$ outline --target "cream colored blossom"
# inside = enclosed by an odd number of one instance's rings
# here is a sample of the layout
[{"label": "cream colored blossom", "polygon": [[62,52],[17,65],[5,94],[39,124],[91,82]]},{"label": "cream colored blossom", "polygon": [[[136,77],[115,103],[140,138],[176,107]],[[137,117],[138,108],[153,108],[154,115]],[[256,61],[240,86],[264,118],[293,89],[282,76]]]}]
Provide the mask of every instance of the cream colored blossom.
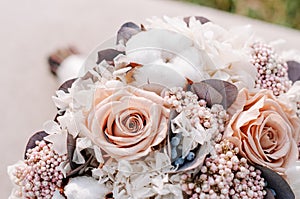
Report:
[{"label": "cream colored blossom", "polygon": [[284,173],[288,167],[296,161],[298,157],[298,151],[297,144],[299,140],[300,128],[300,121],[297,117],[295,111],[277,99],[270,91],[262,90],[257,93],[250,93],[247,89],[242,89],[239,94],[236,101],[228,110],[232,117],[225,132],[225,137],[234,142],[239,148],[241,154],[253,163],[259,164],[270,168],[278,172]]},{"label": "cream colored blossom", "polygon": [[112,157],[118,159],[136,159],[145,156],[151,151],[153,146],[160,144],[167,136],[169,109],[164,106],[163,99],[155,93],[146,91],[129,86],[123,86],[119,87],[102,87],[95,90],[92,110],[86,113],[85,127],[85,136],[89,137],[92,141],[95,144]]}]

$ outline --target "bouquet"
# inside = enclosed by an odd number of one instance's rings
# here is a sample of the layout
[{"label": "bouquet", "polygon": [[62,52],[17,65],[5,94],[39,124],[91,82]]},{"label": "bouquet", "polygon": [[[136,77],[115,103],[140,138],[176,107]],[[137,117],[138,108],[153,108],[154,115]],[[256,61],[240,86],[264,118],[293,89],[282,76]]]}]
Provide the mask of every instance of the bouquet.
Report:
[{"label": "bouquet", "polygon": [[300,63],[299,55],[293,51],[281,51],[275,41],[269,44],[255,36],[250,26],[245,26],[226,29],[203,17],[150,18],[148,24],[138,25],[131,22],[126,23],[118,30],[115,45],[104,50],[101,45],[91,53],[85,61],[78,77],[67,81],[60,87],[53,99],[58,110],[55,119],[44,124],[43,130],[34,134],[28,141],[23,160],[7,168],[9,175],[14,185],[10,198],[45,198],[96,199],[100,198],[133,199],[145,198],[156,199],[186,198],[215,199],[277,198],[281,199],[300,198],[299,165],[300,105]]}]

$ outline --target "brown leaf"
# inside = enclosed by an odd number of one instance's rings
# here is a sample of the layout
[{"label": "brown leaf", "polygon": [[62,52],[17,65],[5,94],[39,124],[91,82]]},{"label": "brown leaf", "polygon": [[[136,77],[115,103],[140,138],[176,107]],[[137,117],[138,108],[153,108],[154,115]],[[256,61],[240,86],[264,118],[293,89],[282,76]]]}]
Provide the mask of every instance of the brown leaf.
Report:
[{"label": "brown leaf", "polygon": [[[195,19],[201,22],[201,24],[206,24],[204,23],[210,22],[210,20],[202,16],[195,16]],[[187,17],[185,17],[184,20],[189,28],[189,23],[191,16]]]},{"label": "brown leaf", "polygon": [[262,171],[262,176],[267,182],[267,188],[273,189],[275,191],[276,195],[276,199],[295,199],[295,196],[293,192],[288,183],[284,180],[282,176],[270,169],[259,165],[255,165],[256,168]]},{"label": "brown leaf", "polygon": [[295,61],[287,61],[288,69],[288,75],[289,79],[293,82],[300,80],[300,63]]},{"label": "brown leaf", "polygon": [[68,89],[72,87],[72,85],[77,78],[73,78],[75,79],[71,79],[66,81],[60,86],[58,90],[61,90],[65,92],[65,93],[69,93]]},{"label": "brown leaf", "polygon": [[68,134],[67,141],[67,153],[71,169],[67,174],[68,179],[70,177],[71,177],[85,174],[91,171],[87,168],[95,168],[99,166],[99,164],[96,159],[93,151],[89,149],[85,149],[80,152],[83,157],[84,157],[85,161],[85,163],[83,164],[77,164],[72,161],[73,159],[74,152],[76,147],[76,138],[74,139],[72,135]]},{"label": "brown leaf", "polygon": [[25,151],[24,158],[24,159],[28,158],[26,156],[26,154],[28,150],[28,149],[32,149],[32,148],[36,147],[36,141],[42,141],[44,137],[48,136],[48,134],[44,131],[41,131],[37,132],[29,138],[28,142],[27,143]]},{"label": "brown leaf", "polygon": [[117,38],[117,44],[119,44],[121,40],[123,40],[125,45],[129,39],[134,35],[140,32],[141,32],[141,28],[139,26],[132,22],[128,22],[124,24],[123,24],[119,30],[118,29]]},{"label": "brown leaf", "polygon": [[265,196],[264,195],[264,199],[275,199],[275,196],[274,196],[272,191],[270,189],[266,188],[266,192],[267,192]]},{"label": "brown leaf", "polygon": [[130,66],[133,68],[131,69],[130,70],[126,72],[125,78],[127,83],[129,84],[135,81],[134,74],[136,69],[142,67],[142,65],[137,63],[132,62],[132,64],[131,62],[128,66],[127,64],[127,67]]},{"label": "brown leaf", "polygon": [[93,159],[95,157],[91,156],[86,160],[86,162],[85,163],[81,165],[76,165],[78,166],[67,173],[67,178],[73,177],[75,176],[82,175],[86,170],[86,169],[89,165]]},{"label": "brown leaf", "polygon": [[113,61],[113,60],[116,56],[120,54],[124,54],[124,52],[113,49],[104,49],[106,50],[102,50],[98,52],[98,59],[96,63],[98,64],[102,62],[104,60],[108,61],[109,62]]},{"label": "brown leaf", "polygon": [[238,90],[236,86],[226,81],[215,79],[208,79],[203,81],[201,82],[203,82],[210,85],[212,87],[221,94],[222,98],[221,105],[223,105],[224,109],[226,109],[230,107],[234,102],[235,101],[238,94]]},{"label": "brown leaf", "polygon": [[69,161],[71,168],[71,169],[75,169],[77,165],[76,164],[72,162],[73,156],[76,146],[76,139],[74,139],[72,135],[68,134],[67,141],[67,153]]}]

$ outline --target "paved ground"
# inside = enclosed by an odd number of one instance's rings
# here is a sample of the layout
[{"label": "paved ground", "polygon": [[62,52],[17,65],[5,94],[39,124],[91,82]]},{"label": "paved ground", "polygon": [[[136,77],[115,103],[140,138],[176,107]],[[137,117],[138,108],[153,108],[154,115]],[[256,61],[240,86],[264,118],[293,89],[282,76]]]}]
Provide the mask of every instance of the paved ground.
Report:
[{"label": "paved ground", "polygon": [[34,132],[40,129],[45,121],[53,118],[55,114],[55,108],[50,98],[58,86],[56,80],[48,73],[45,56],[55,49],[70,44],[75,44],[84,52],[88,52],[100,42],[111,37],[122,23],[130,20],[140,23],[147,17],[168,15],[175,16],[203,15],[225,26],[248,24],[253,24],[258,33],[268,40],[279,38],[287,38],[287,47],[300,48],[300,32],[252,20],[189,4],[167,0],[108,0],[92,0],[88,1],[82,0],[54,0],[50,1],[32,0],[24,1],[12,0],[8,1],[0,0],[0,22],[1,26],[0,33],[0,55],[1,59],[0,86],[1,95],[0,100],[1,125],[0,142],[1,163],[0,168],[0,198],[7,198],[10,192],[11,186],[6,173],[6,166],[22,158],[24,148],[27,138]]}]

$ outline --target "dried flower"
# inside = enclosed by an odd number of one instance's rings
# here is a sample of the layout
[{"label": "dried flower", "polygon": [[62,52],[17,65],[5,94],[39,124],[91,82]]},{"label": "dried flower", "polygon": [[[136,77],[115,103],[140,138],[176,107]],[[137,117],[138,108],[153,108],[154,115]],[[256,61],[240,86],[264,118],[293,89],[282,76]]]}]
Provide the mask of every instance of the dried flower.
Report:
[{"label": "dried flower", "polygon": [[278,100],[271,92],[272,91],[262,90],[257,93],[252,93],[244,89],[239,94],[236,102],[228,110],[232,117],[230,120],[225,132],[225,137],[235,143],[239,147],[241,155],[247,158],[250,162],[269,167],[275,171],[284,173],[286,169],[292,163],[298,159],[298,152],[297,145],[299,141],[300,127],[300,121],[295,112],[287,105]]},{"label": "dried flower", "polygon": [[15,182],[16,185],[22,187],[17,195],[27,198],[41,198],[50,199],[56,190],[59,190],[62,186],[62,180],[64,177],[62,172],[60,168],[60,164],[68,160],[66,155],[58,155],[52,148],[52,144],[48,144],[44,141],[36,141],[36,147],[28,150],[26,154],[26,159],[22,165],[15,165],[11,174],[14,176]]}]

